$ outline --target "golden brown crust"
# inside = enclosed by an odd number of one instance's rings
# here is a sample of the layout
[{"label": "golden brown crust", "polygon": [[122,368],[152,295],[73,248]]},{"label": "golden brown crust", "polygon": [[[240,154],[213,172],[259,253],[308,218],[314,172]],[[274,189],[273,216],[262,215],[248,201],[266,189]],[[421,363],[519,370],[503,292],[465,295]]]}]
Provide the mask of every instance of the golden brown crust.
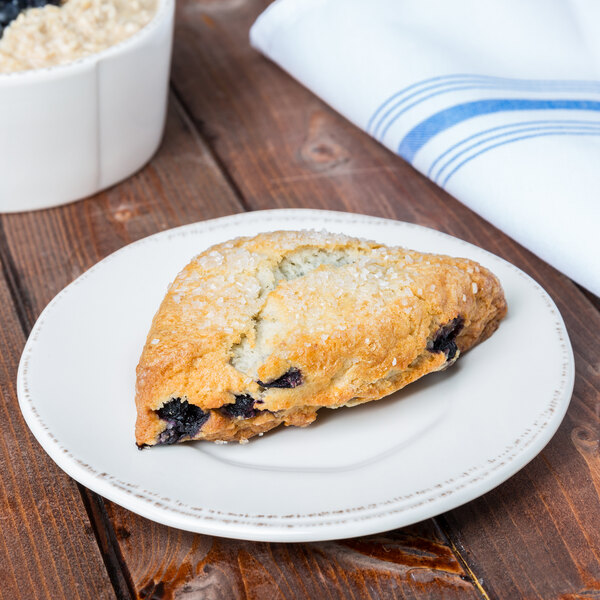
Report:
[{"label": "golden brown crust", "polygon": [[[493,334],[507,310],[500,282],[486,269],[471,260],[421,253],[330,233],[281,231],[233,240],[210,248],[192,260],[175,279],[154,318],[137,370],[136,402],[137,408],[136,440],[139,446],[190,440],[190,435],[169,435],[172,424],[155,412],[173,399],[193,405],[204,420],[194,439],[243,441],[283,423],[304,426],[315,420],[318,408],[348,406],[384,397],[430,372],[444,368],[453,359],[452,338],[461,353]],[[251,403],[245,418],[232,417],[227,407],[245,400]],[[295,387],[268,387],[278,381]]]}]

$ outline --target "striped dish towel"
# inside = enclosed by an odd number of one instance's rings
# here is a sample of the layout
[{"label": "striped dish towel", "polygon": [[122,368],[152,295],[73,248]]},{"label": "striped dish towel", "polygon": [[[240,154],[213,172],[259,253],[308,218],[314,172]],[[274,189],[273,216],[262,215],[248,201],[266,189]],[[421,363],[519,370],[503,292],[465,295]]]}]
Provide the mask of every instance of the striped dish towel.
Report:
[{"label": "striped dish towel", "polygon": [[549,263],[600,296],[600,16],[600,0],[302,0],[277,0],[260,16],[250,31],[251,43],[359,127],[407,161],[448,192]]}]

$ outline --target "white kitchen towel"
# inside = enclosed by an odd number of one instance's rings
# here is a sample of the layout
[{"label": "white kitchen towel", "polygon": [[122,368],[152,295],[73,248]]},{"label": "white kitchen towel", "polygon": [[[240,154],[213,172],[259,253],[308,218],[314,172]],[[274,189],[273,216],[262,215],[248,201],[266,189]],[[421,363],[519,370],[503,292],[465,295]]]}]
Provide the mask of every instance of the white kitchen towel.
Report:
[{"label": "white kitchen towel", "polygon": [[455,197],[555,267],[600,296],[600,0],[277,0],[259,17],[249,33],[253,45],[359,127],[381,142]]}]

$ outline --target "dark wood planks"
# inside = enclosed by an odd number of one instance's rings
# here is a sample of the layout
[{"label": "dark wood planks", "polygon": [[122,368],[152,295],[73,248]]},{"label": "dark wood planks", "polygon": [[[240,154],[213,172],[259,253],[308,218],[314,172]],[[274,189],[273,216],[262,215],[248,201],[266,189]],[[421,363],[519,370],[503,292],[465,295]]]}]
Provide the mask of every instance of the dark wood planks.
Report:
[{"label": "dark wood planks", "polygon": [[468,576],[439,531],[429,522],[382,535],[343,541],[305,544],[256,543],[195,535],[187,532],[171,530],[147,521],[144,527],[131,528],[131,519],[126,512],[113,505],[111,514],[124,555],[128,556],[132,579],[137,582],[140,598],[173,600],[177,598],[278,599],[307,598],[336,600],[340,598],[370,599],[397,598],[480,598]]},{"label": "dark wood planks", "polygon": [[600,324],[598,311],[573,283],[474,214],[337,115],[247,45],[247,31],[254,18],[269,2],[259,1],[217,3],[188,0],[180,3],[173,81],[184,104],[209,141],[251,208],[314,207],[355,211],[412,221],[451,233],[505,257],[537,279],[555,299],[565,319],[576,352],[577,380],[572,406],[558,434],[544,452],[520,474],[487,496],[449,514],[442,524],[492,597],[562,598],[593,595],[600,589],[599,533],[596,525],[600,516],[599,396],[600,382],[597,335]]},{"label": "dark wood planks", "polygon": [[0,598],[4,600],[64,598],[98,600],[116,598],[107,574],[76,484],[54,464],[34,439],[21,416],[14,387],[20,355],[25,339],[5,278],[4,269],[0,268],[0,346],[2,350],[0,358]]}]

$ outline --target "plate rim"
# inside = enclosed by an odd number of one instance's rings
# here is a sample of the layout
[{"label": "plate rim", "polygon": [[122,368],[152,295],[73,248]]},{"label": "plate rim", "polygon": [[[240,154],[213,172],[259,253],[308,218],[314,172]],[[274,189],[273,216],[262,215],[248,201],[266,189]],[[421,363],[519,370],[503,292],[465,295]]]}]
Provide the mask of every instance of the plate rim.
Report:
[{"label": "plate rim", "polygon": [[[60,468],[77,481],[99,494],[133,512],[162,524],[193,532],[247,540],[283,542],[296,541],[322,541],[371,534],[411,524],[455,508],[488,492],[514,475],[541,452],[558,429],[570,404],[575,374],[573,353],[566,327],[559,311],[549,294],[531,277],[510,262],[474,244],[432,228],[402,221],[346,212],[314,209],[271,209],[231,215],[184,225],[152,234],[121,247],[92,266],[57,293],[40,314],[28,337],[20,359],[17,375],[17,392],[20,409],[30,429],[42,447]],[[559,381],[550,401],[534,422],[546,419],[536,430],[521,436],[499,456],[491,460],[491,466],[481,474],[481,465],[473,467],[458,477],[437,485],[437,496],[432,496],[432,488],[414,491],[410,495],[370,505],[303,515],[249,515],[192,507],[122,481],[106,473],[99,473],[65,449],[44,423],[36,409],[28,388],[28,372],[29,360],[47,317],[68,293],[92,274],[135,246],[139,246],[174,236],[194,234],[234,226],[240,222],[292,220],[296,224],[301,216],[303,220],[314,221],[307,226],[312,228],[329,223],[382,225],[418,230],[444,238],[469,248],[474,248],[494,262],[498,261],[521,277],[541,296],[555,320],[556,330],[562,352],[562,368]],[[468,478],[472,480],[449,489],[449,485]],[[407,504],[410,498],[419,498],[418,502]]]}]

